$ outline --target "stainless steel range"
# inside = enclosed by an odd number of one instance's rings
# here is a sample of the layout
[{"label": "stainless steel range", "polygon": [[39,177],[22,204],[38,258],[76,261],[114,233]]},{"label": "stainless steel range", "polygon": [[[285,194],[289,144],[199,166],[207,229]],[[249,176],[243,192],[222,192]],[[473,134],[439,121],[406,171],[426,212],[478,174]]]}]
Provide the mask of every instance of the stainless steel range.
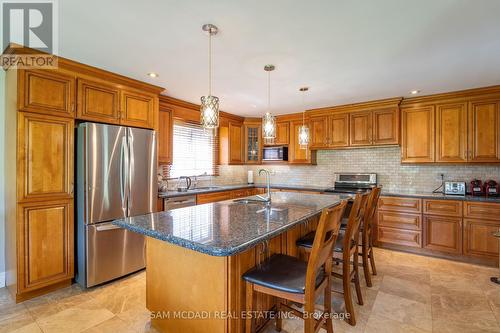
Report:
[{"label": "stainless steel range", "polygon": [[377,186],[377,174],[373,173],[335,173],[335,180],[334,187],[326,190],[326,192],[341,193],[362,193],[368,191]]}]

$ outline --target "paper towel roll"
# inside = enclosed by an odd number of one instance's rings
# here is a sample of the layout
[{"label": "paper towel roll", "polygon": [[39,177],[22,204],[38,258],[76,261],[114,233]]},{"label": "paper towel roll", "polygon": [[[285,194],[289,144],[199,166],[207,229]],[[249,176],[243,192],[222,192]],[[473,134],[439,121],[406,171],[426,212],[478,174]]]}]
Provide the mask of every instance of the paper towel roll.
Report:
[{"label": "paper towel roll", "polygon": [[247,180],[248,184],[254,184],[253,175],[253,171],[251,170],[249,170],[247,176]]}]

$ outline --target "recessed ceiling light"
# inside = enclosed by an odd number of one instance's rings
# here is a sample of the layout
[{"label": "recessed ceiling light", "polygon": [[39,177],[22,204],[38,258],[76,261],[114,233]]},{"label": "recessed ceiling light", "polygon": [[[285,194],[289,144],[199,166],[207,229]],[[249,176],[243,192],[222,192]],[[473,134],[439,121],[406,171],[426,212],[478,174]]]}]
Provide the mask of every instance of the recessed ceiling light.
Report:
[{"label": "recessed ceiling light", "polygon": [[148,74],[147,72],[147,75],[153,78],[156,78],[160,76],[158,74],[153,72],[149,72]]},{"label": "recessed ceiling light", "polygon": [[419,91],[421,90],[413,90],[409,92],[411,93],[409,94],[415,95],[421,92]]}]

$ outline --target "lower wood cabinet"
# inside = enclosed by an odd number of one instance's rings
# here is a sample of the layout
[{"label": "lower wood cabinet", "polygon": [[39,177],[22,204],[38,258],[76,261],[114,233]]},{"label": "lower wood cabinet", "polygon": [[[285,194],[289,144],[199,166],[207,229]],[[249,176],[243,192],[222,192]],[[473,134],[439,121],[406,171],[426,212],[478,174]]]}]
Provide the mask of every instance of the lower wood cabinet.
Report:
[{"label": "lower wood cabinet", "polygon": [[434,250],[456,254],[462,254],[462,217],[432,216],[424,216],[423,221],[423,247],[427,249]]},{"label": "lower wood cabinet", "polygon": [[386,211],[378,211],[378,225],[381,226],[412,230],[421,230],[421,214],[413,214],[396,212]]},{"label": "lower wood cabinet", "polygon": [[74,274],[74,256],[73,245],[74,239],[73,216],[73,200],[59,200],[36,203],[27,203],[18,205],[18,277],[18,293],[28,292],[52,285],[73,278]]},{"label": "lower wood cabinet", "polygon": [[229,200],[233,197],[231,191],[222,191],[220,192],[215,192],[211,193],[199,194],[197,196],[197,204],[202,204],[220,201]]},{"label": "lower wood cabinet", "polygon": [[500,227],[500,221],[492,221],[476,219],[472,219],[464,218],[464,246],[463,250],[465,255],[476,257],[483,257],[497,259],[499,254],[499,240],[491,234],[498,231]]}]

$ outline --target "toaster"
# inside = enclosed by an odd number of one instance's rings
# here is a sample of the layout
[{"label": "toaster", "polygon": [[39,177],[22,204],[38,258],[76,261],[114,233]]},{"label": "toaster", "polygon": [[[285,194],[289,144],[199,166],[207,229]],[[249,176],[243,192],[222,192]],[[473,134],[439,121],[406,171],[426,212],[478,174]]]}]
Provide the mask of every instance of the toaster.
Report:
[{"label": "toaster", "polygon": [[465,196],[466,192],[466,184],[465,182],[457,181],[448,181],[444,182],[444,194],[451,195],[461,195]]}]

